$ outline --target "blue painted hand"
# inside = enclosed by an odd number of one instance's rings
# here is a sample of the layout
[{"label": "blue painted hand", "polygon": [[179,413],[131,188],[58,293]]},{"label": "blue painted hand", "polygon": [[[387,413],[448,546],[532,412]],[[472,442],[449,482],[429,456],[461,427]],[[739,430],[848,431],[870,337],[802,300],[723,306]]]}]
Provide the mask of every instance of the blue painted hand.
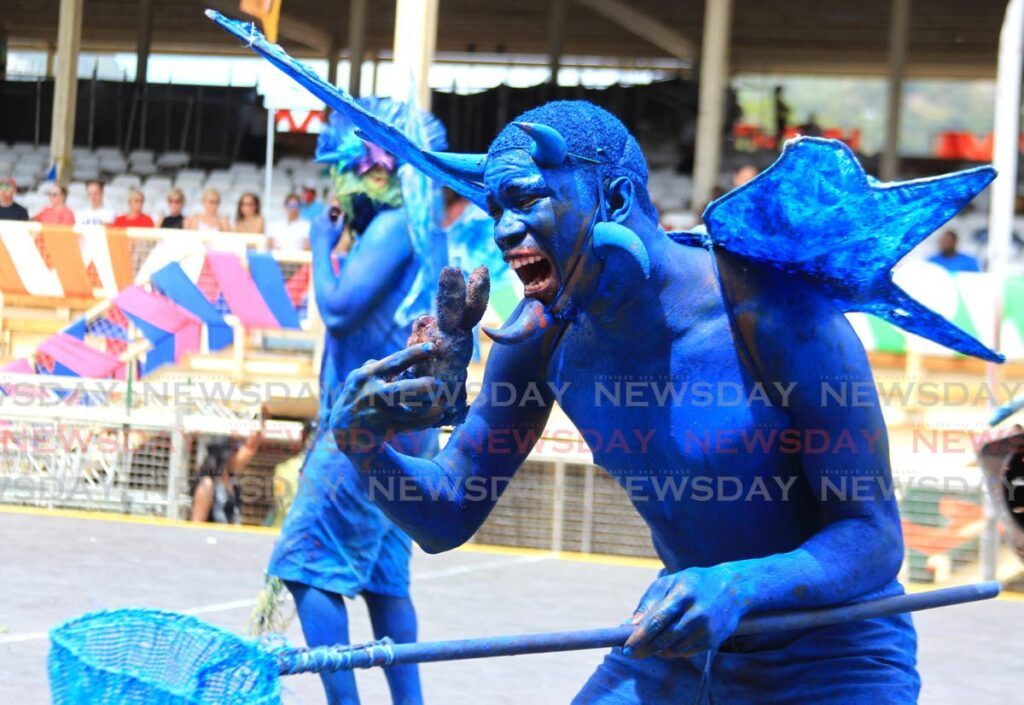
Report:
[{"label": "blue painted hand", "polygon": [[330,216],[331,208],[326,208],[312,221],[310,229],[310,240],[312,252],[316,255],[322,256],[334,250],[341,238],[344,231],[345,221],[344,217],[339,216],[333,221]]},{"label": "blue painted hand", "polygon": [[433,343],[412,345],[381,360],[371,360],[349,373],[337,402],[332,409],[329,423],[340,451],[348,453],[372,451],[398,433],[430,428],[444,411],[443,399],[436,392],[439,381],[428,376],[390,381],[403,370],[429,359],[433,353]]},{"label": "blue painted hand", "polygon": [[632,622],[637,627],[625,644],[624,654],[640,658],[656,654],[665,657],[685,657],[716,648],[735,631],[739,621],[749,609],[751,600],[742,593],[736,570],[724,564],[708,568],[691,568],[658,578],[647,590],[634,613]]}]

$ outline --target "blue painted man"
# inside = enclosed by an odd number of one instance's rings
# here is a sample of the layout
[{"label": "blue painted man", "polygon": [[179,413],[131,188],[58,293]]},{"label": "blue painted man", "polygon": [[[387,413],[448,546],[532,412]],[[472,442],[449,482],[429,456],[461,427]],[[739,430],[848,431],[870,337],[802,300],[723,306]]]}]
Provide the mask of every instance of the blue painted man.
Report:
[{"label": "blue painted man", "polygon": [[[394,156],[360,139],[344,116],[334,113],[318,144],[317,160],[332,165],[332,177],[342,217],[332,220],[326,208],[312,223],[311,238],[315,299],[327,331],[321,373],[321,428],[340,390],[339,381],[368,360],[405,346],[416,311],[405,306],[422,264],[413,247]],[[308,645],[348,643],[348,623],[345,599],[363,595],[376,637],[388,636],[399,642],[416,641],[416,614],[409,595],[410,539],[369,501],[349,460],[338,450],[329,434],[319,433],[306,459],[297,493],[270,562],[268,573],[283,580],[293,595]],[[423,701],[416,665],[389,668],[385,672],[394,703],[413,704]],[[359,702],[351,671],[322,675],[330,704],[347,704]],[[415,455],[432,455],[437,449],[435,430],[404,434],[395,440],[396,447]],[[368,109],[399,123],[408,117],[405,107],[388,101],[368,99],[361,102]],[[355,235],[355,243],[336,271],[333,254],[346,225]],[[444,144],[443,127],[431,118],[427,123],[434,147]]]},{"label": "blue painted man", "polygon": [[[897,506],[893,499],[885,429],[864,350],[842,313],[848,308],[872,309],[975,354],[992,355],[894,288],[887,273],[892,263],[992,178],[986,171],[885,190],[871,184],[844,146],[819,140],[796,142],[774,168],[712,206],[706,216],[710,231],[670,235],[661,230],[646,191],[646,165],[636,142],[612,115],[587,103],[552,103],[527,113],[497,136],[483,164],[481,187],[496,224],[495,241],[524,283],[527,297],[505,327],[491,334],[499,343],[488,362],[483,393],[442,453],[431,460],[407,457],[390,445],[366,440],[396,428],[416,428],[407,407],[371,405],[388,383],[376,374],[434,355],[433,350],[413,347],[351,375],[330,420],[341,442],[361,445],[355,461],[364,472],[415,483],[432,502],[393,502],[382,492],[378,504],[428,551],[446,551],[473,536],[544,426],[553,403],[559,403],[588,440],[596,462],[619,480],[648,525],[665,568],[640,601],[632,620],[638,626],[624,649],[613,650],[576,698],[579,703],[691,702],[709,693],[724,703],[913,703],[917,700],[916,638],[909,616],[898,616],[765,637],[731,637],[739,619],[749,612],[812,608],[896,594],[903,551]],[[523,404],[489,404],[485,392],[497,382],[516,387]],[[480,478],[502,481],[484,498],[471,493]],[[737,398],[715,398],[721,389],[741,390]],[[784,264],[807,257],[801,273]],[[636,381],[628,397],[615,390]],[[424,423],[437,411],[424,403]]]},{"label": "blue painted man", "polygon": [[[430,427],[445,411],[450,394],[429,371],[450,345],[419,343],[351,372],[330,417],[331,429],[376,491],[377,505],[429,552],[449,551],[474,535],[537,440],[555,402],[561,405],[589,443],[596,462],[619,481],[648,525],[664,567],[631,615],[636,628],[624,648],[613,650],[578,694],[576,703],[682,703],[711,699],[722,703],[905,704],[917,701],[916,636],[908,615],[764,636],[734,637],[737,621],[747,613],[822,607],[896,594],[903,550],[898,511],[892,494],[886,432],[865,353],[843,312],[864,310],[966,354],[999,361],[999,356],[907,295],[891,281],[891,265],[958,211],[994,177],[987,168],[916,182],[880,185],[865,174],[844,144],[809,137],[790,144],[774,166],[711,205],[705,213],[706,230],[666,234],[647,195],[647,165],[636,141],[612,114],[584,102],[554,102],[526,113],[497,136],[486,155],[457,155],[419,150],[278,50],[256,43],[254,47],[384,146],[492,212],[496,243],[525,285],[525,298],[495,338],[481,393],[443,451],[432,459],[406,455],[389,440],[395,431]],[[492,403],[487,392],[500,384],[502,395],[514,387],[517,403]],[[425,392],[417,405],[399,393],[414,385]],[[411,366],[421,377],[390,381]],[[616,396],[616,382],[630,384],[628,393]]]}]

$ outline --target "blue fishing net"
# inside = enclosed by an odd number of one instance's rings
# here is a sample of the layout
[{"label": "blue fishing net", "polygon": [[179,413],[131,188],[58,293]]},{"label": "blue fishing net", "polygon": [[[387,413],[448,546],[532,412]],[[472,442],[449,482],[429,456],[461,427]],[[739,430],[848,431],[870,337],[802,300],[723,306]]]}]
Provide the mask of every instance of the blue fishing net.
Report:
[{"label": "blue fishing net", "polygon": [[278,670],[274,656],[258,644],[186,615],[152,609],[124,609],[90,613],[62,624],[50,631],[51,647],[48,665],[53,702],[57,705],[111,704],[182,705],[260,705],[281,703]]}]

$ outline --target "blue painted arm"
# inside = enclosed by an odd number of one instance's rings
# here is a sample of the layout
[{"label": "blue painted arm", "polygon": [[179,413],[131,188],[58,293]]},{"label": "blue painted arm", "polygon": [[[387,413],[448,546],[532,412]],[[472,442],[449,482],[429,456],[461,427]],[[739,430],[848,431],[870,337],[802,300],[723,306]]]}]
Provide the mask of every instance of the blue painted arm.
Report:
[{"label": "blue painted arm", "polygon": [[[834,304],[793,278],[745,267],[724,278],[736,319],[736,329],[744,332],[740,344],[753,377],[772,383],[795,384],[788,398],[789,427],[805,435],[810,431],[830,438],[830,453],[809,451],[802,445],[801,471],[814,505],[807,509],[817,529],[801,544],[788,552],[688,569],[658,578],[641,601],[632,620],[638,627],[627,643],[629,653],[642,657],[656,652],[666,656],[685,656],[715,647],[734,632],[741,617],[750,612],[813,608],[847,602],[885,586],[897,575],[904,554],[898,510],[892,492],[887,435],[865,352],[854,331]],[[843,404],[829,397],[822,403],[822,383],[831,383],[835,389],[859,390]]]},{"label": "blue painted arm", "polygon": [[311,228],[311,238],[313,281],[318,308],[326,326],[332,335],[345,336],[354,331],[389,292],[399,285],[409,260],[413,255],[404,216],[400,209],[382,212],[376,216],[361,236],[359,244],[342,262],[339,274],[335,275],[331,259],[331,253],[341,235],[342,222],[331,223],[326,210],[317,217]]},{"label": "blue painted arm", "polygon": [[[796,382],[788,408],[794,429],[824,433],[835,452],[803,452],[800,457],[804,477],[817,503],[820,530],[792,552],[735,563],[735,568],[741,573],[742,593],[751,599],[750,609],[758,611],[816,607],[844,602],[884,586],[895,577],[904,558],[899,513],[893,494],[887,434],[867,358],[860,341],[843,315],[826,305],[804,307],[799,323],[791,317],[797,313],[770,312],[757,326],[756,354],[763,362],[766,379]],[[797,346],[792,346],[792,334],[785,331],[814,331]]]},{"label": "blue painted arm", "polygon": [[[362,449],[346,448],[348,455],[362,471],[372,500],[404,531],[431,554],[449,550],[467,541],[478,529],[541,434],[555,400],[544,380],[544,362],[540,349],[543,337],[534,342],[517,346],[494,346],[488,360],[482,391],[470,409],[465,422],[456,429],[445,448],[432,460],[403,455],[385,443]],[[372,381],[367,385],[365,375],[380,374],[384,359],[375,367],[365,366],[349,377],[330,421],[341,448],[345,448],[344,429],[372,427],[378,439],[386,439],[386,433],[428,427],[430,422],[419,418],[404,422],[400,411],[393,417],[388,409],[373,412],[373,419],[354,422],[352,407],[357,384],[373,393]],[[500,393],[522,400],[530,399],[525,390],[535,384],[534,401],[514,404],[490,404],[487,398],[497,382],[501,384]],[[417,385],[417,379],[390,385]],[[386,397],[382,387],[375,393]]]}]

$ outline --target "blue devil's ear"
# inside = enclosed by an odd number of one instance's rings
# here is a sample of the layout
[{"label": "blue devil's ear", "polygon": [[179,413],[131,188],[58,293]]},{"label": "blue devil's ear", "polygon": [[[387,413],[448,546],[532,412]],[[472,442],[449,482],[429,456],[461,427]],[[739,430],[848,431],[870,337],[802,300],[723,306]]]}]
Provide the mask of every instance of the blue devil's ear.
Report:
[{"label": "blue devil's ear", "polygon": [[650,262],[647,250],[643,242],[634,231],[618,223],[609,221],[598,223],[594,226],[593,239],[593,245],[596,255],[603,260],[614,251],[622,252],[632,258],[640,269],[645,280],[650,277]]}]

